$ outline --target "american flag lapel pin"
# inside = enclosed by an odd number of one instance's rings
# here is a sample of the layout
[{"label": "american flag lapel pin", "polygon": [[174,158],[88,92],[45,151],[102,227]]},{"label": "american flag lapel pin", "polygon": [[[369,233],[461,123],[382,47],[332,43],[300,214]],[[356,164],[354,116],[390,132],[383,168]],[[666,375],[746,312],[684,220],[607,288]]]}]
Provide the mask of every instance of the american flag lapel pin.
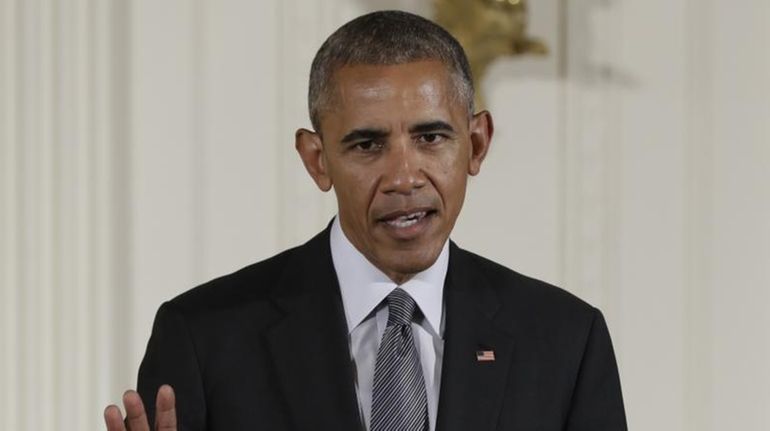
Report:
[{"label": "american flag lapel pin", "polygon": [[494,350],[480,350],[476,351],[476,358],[478,362],[494,362],[495,360],[495,355]]}]

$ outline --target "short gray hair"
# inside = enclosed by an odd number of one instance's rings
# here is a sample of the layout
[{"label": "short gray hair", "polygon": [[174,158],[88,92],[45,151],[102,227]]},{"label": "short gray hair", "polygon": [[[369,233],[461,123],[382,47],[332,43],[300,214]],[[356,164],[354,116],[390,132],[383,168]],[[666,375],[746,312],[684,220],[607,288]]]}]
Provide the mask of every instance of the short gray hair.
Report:
[{"label": "short gray hair", "polygon": [[329,93],[334,90],[332,80],[335,71],[343,66],[354,65],[392,65],[424,60],[438,60],[446,65],[455,84],[456,96],[467,106],[470,116],[474,111],[474,91],[471,70],[466,56],[459,42],[442,27],[420,16],[401,11],[379,11],[360,16],[345,24],[328,37],[316,54],[311,67],[309,83],[308,105],[311,122],[316,131],[320,133],[320,113],[329,101]]}]

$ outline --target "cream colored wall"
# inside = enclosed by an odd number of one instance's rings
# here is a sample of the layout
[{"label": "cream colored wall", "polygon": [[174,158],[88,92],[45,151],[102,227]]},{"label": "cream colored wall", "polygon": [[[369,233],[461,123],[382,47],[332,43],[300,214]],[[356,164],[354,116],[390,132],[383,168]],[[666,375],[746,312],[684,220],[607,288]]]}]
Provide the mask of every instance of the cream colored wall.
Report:
[{"label": "cream colored wall", "polygon": [[135,365],[124,356],[128,349],[122,336],[131,328],[125,302],[131,298],[125,277],[131,272],[125,248],[127,193],[121,179],[128,169],[123,156],[129,130],[125,123],[124,54],[124,47],[125,11],[120,3],[74,1],[0,1],[0,430],[98,429],[99,405],[118,396],[117,387],[126,383],[123,378]]},{"label": "cream colored wall", "polygon": [[[0,430],[99,429],[102,407],[132,385],[158,304],[201,282],[300,243],[322,228],[334,212],[334,197],[317,192],[293,151],[293,129],[308,125],[304,104],[311,57],[326,35],[348,19],[371,9],[398,7],[429,14],[428,2],[369,0],[302,1],[182,0],[116,2],[75,0],[0,0]],[[633,429],[678,430],[768,429],[770,397],[770,41],[770,3],[763,0],[720,2],[713,0],[581,1],[531,0],[533,34],[543,37],[552,50],[550,57],[506,60],[494,65],[484,83],[497,128],[494,146],[480,176],[472,179],[469,196],[453,237],[462,245],[530,275],[557,283],[601,308],[607,316],[619,360],[630,425]]]}]

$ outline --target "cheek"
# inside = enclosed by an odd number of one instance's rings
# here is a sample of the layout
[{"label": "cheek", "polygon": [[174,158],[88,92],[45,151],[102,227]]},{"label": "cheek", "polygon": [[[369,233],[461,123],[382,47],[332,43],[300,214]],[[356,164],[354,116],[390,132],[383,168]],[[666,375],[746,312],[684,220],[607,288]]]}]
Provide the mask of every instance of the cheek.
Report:
[{"label": "cheek", "polygon": [[469,145],[460,144],[444,157],[443,164],[443,168],[447,176],[452,178],[455,182],[459,179],[464,179],[467,175],[470,158]]},{"label": "cheek", "polygon": [[366,217],[368,213],[373,189],[376,185],[376,177],[372,175],[373,171],[368,170],[359,170],[341,172],[335,187],[338,202],[345,205],[344,210],[357,218]]},{"label": "cheek", "polygon": [[433,180],[444,203],[448,210],[453,211],[457,209],[462,203],[464,196],[467,177],[467,159],[461,152],[455,152],[436,159],[432,169],[433,173]]}]

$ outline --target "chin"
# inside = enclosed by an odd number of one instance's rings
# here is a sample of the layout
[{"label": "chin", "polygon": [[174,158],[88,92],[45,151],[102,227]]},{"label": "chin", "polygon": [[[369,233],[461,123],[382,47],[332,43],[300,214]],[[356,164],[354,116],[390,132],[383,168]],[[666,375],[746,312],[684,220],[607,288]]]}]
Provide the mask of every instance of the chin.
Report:
[{"label": "chin", "polygon": [[425,250],[404,251],[398,252],[399,256],[394,256],[389,267],[393,269],[396,272],[403,274],[416,274],[425,270],[434,264],[440,253],[441,248],[436,249],[438,250],[426,252]]}]

